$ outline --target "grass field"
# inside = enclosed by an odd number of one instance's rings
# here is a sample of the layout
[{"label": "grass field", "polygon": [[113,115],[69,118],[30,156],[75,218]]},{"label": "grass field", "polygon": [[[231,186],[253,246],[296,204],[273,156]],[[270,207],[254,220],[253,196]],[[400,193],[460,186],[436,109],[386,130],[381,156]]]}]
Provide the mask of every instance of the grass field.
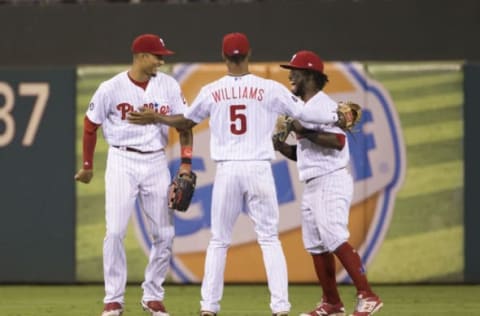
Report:
[{"label": "grass field", "polygon": [[[459,63],[430,64],[426,63],[370,63],[368,66],[373,78],[381,83],[390,93],[399,115],[406,147],[407,167],[405,181],[397,197],[392,220],[384,242],[368,268],[369,279],[377,283],[440,282],[463,282],[463,113],[462,74]],[[100,135],[95,155],[95,177],[90,185],[77,185],[77,279],[83,282],[102,281],[102,242],[104,234],[104,208],[103,179],[107,146]],[[81,160],[81,141],[83,117],[91,96],[100,82],[128,66],[113,68],[80,68],[78,80],[77,111],[77,154],[79,164]],[[131,226],[125,241],[130,282],[140,282],[143,278],[146,257],[137,240]]]},{"label": "grass field", "polygon": [[[99,316],[102,309],[103,286],[0,286],[0,316]],[[374,287],[385,302],[385,306],[377,315],[400,316],[424,316],[429,315],[442,316],[471,316],[480,315],[480,286],[383,286]],[[237,286],[230,285],[226,287],[222,304],[221,315],[242,316],[254,316],[269,315],[267,287],[261,285]],[[166,285],[167,295],[165,301],[168,310],[171,316],[183,316],[198,315],[200,287],[191,285]],[[301,312],[309,310],[318,299],[318,288],[314,286],[299,285],[290,287],[290,298],[292,305],[291,315],[297,315]],[[129,285],[127,288],[125,316],[148,315],[141,310],[139,303],[141,292],[140,285]],[[355,302],[353,288],[349,286],[341,286],[340,291],[348,314],[352,310]]]}]

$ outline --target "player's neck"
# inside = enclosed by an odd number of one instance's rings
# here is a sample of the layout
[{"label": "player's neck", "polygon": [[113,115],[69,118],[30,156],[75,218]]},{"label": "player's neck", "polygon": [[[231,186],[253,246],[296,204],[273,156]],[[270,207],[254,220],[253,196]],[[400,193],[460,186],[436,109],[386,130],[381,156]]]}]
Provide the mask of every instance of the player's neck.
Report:
[{"label": "player's neck", "polygon": [[312,98],[314,96],[320,91],[322,91],[317,88],[313,89],[307,89],[305,92],[305,93],[302,98],[303,101],[306,102]]},{"label": "player's neck", "polygon": [[145,82],[149,81],[150,77],[149,75],[142,71],[133,67],[128,71],[128,76],[132,79],[137,82]]},{"label": "player's neck", "polygon": [[228,72],[228,74],[229,76],[233,76],[237,77],[247,75],[251,73],[247,71],[248,72],[240,72],[236,73]]},{"label": "player's neck", "polygon": [[243,63],[237,64],[229,63],[227,67],[228,69],[228,75],[233,76],[242,76],[250,73],[249,70],[248,65],[247,63]]}]

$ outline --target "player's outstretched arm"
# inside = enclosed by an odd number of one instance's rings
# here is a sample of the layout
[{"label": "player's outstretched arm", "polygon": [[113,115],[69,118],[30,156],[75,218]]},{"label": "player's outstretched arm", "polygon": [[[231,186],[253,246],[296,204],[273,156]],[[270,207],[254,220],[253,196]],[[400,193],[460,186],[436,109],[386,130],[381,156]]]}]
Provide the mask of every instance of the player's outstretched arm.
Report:
[{"label": "player's outstretched arm", "polygon": [[314,143],[321,146],[337,150],[342,150],[345,144],[345,135],[341,134],[326,132],[311,131],[309,132],[305,132],[301,135]]},{"label": "player's outstretched arm", "polygon": [[292,131],[306,138],[312,142],[316,144],[321,146],[338,150],[341,150],[345,144],[345,135],[341,134],[327,132],[321,131],[316,131],[305,128],[297,119],[292,122]]},{"label": "player's outstretched arm", "polygon": [[168,116],[160,114],[148,109],[143,111],[137,112],[132,112],[128,113],[128,119],[130,123],[142,125],[153,124],[159,123],[171,126],[181,130],[184,129],[189,129],[193,127],[196,123],[190,120],[185,118],[182,114],[172,115]]}]

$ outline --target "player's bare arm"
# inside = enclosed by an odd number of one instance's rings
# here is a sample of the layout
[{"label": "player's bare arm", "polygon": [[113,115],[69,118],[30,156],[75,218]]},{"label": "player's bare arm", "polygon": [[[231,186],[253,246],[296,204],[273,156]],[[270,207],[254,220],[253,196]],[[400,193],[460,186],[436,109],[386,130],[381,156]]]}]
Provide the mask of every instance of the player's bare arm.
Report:
[{"label": "player's bare arm", "polygon": [[191,120],[186,118],[181,114],[167,116],[156,113],[155,118],[155,122],[165,124],[178,129],[179,130],[187,130],[193,128],[197,123]]},{"label": "player's bare arm", "polygon": [[327,132],[321,131],[316,131],[308,129],[301,125],[301,123],[297,120],[292,121],[292,130],[298,134],[306,138],[312,142],[316,144],[321,146],[338,150],[342,149],[345,143],[345,135],[341,134]]},{"label": "player's bare arm", "polygon": [[291,145],[285,142],[278,139],[278,137],[273,137],[272,142],[273,140],[273,145],[275,150],[280,152],[282,155],[291,160],[296,161],[297,161],[297,157],[296,152],[297,146],[295,145]]},{"label": "player's bare arm", "polygon": [[182,129],[184,130],[177,129],[179,134],[179,138],[181,149],[181,164],[179,170],[179,174],[190,174],[191,170],[193,150],[193,134],[192,129]]},{"label": "player's bare arm", "polygon": [[293,120],[291,123],[291,130],[298,134],[302,134],[310,132],[312,132],[313,131],[306,128],[297,120]]},{"label": "player's bare arm", "polygon": [[338,150],[340,150],[344,147],[345,143],[345,135],[341,134],[332,133],[326,132],[322,132],[313,131],[307,132],[301,135],[314,143],[321,146]]},{"label": "player's bare arm", "polygon": [[157,113],[149,109],[143,111],[137,112],[130,112],[128,115],[128,119],[130,123],[142,125],[153,124],[159,123],[171,126],[176,128],[180,130],[190,129],[197,124],[190,120],[185,118],[182,114],[172,115],[168,116]]}]

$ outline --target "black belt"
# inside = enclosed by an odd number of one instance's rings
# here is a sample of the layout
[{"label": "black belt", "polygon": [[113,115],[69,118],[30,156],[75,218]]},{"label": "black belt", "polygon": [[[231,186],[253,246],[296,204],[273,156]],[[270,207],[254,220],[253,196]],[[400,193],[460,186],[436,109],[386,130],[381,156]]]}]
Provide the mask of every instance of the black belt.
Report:
[{"label": "black belt", "polygon": [[124,146],[111,146],[113,147],[122,150],[127,151],[134,152],[142,154],[149,154],[161,151],[163,149],[152,151],[142,151],[135,148]]}]

